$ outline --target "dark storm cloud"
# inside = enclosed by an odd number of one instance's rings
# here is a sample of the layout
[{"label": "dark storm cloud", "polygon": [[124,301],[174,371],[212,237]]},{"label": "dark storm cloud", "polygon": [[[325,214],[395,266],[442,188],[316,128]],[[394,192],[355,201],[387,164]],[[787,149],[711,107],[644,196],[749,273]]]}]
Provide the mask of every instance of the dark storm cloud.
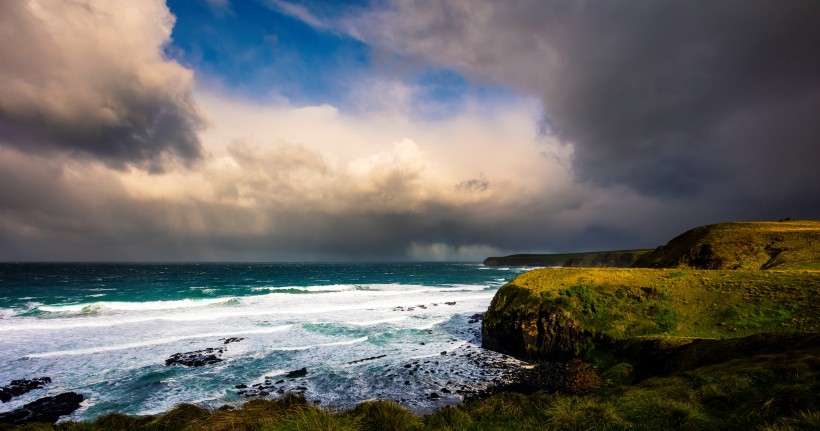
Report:
[{"label": "dark storm cloud", "polygon": [[76,156],[98,159],[118,169],[133,165],[159,172],[172,159],[186,163],[198,159],[202,152],[196,132],[204,123],[192,98],[193,74],[176,63],[163,57],[163,46],[169,40],[173,19],[163,2],[156,1],[136,2],[124,7],[114,3],[90,0],[67,2],[45,0],[30,2],[0,2],[0,28],[4,29],[0,45],[0,143],[28,152],[59,151]]},{"label": "dark storm cloud", "polygon": [[[820,59],[816,52],[820,35],[820,5],[813,0],[761,1],[617,1],[595,2],[523,0],[510,2],[476,1],[402,1],[343,24],[351,34],[371,43],[462,71],[475,78],[499,82],[541,97],[552,134],[575,145],[574,170],[579,178],[604,186],[625,184],[645,194],[662,197],[698,196],[721,182],[806,191],[806,184],[820,183],[816,161],[820,159],[820,126],[813,120],[820,103]],[[772,179],[773,187],[758,181],[761,174]]]}]

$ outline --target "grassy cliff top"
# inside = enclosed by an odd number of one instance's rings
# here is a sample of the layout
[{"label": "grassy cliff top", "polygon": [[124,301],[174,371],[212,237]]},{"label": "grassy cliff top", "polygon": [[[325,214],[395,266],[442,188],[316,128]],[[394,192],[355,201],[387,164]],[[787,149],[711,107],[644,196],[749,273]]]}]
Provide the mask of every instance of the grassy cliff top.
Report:
[{"label": "grassy cliff top", "polygon": [[820,221],[804,221],[760,222],[736,222],[707,225],[692,229],[676,237],[663,246],[642,256],[635,262],[634,267],[660,268],[740,269],[820,269]]},{"label": "grassy cliff top", "polygon": [[485,324],[493,324],[513,316],[528,314],[557,315],[580,326],[595,336],[616,340],[639,336],[658,336],[712,338],[733,338],[764,332],[816,332],[820,330],[820,304],[816,300],[820,292],[820,271],[809,270],[795,271],[682,270],[670,269],[591,269],[556,268],[534,270],[520,275],[499,290],[485,318]]}]

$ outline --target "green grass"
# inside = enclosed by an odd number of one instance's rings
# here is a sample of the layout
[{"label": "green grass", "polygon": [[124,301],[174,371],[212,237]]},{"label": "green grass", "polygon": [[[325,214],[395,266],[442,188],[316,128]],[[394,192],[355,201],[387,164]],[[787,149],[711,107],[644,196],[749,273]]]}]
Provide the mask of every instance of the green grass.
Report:
[{"label": "green grass", "polygon": [[511,355],[532,359],[550,359],[555,357],[580,355],[592,348],[638,337],[688,341],[694,338],[736,338],[764,332],[820,332],[820,304],[814,299],[820,296],[820,271],[766,271],[651,269],[596,269],[550,268],[530,271],[517,277],[499,290],[485,316],[483,326],[485,346]]},{"label": "green grass", "polygon": [[820,221],[799,221],[769,222],[743,222],[723,223],[697,227],[678,236],[650,253],[644,254],[635,262],[634,267],[671,268],[728,269],[820,269]]}]

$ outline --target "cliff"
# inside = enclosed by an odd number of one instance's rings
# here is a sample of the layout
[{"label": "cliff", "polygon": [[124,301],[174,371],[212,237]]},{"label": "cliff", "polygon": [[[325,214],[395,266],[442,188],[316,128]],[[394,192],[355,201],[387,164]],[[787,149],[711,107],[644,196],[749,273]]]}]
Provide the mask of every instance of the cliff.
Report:
[{"label": "cliff", "polygon": [[557,267],[630,267],[640,256],[652,250],[620,250],[616,251],[610,251],[575,253],[551,254],[521,254],[499,257],[489,257],[482,262],[486,266],[534,266]]},{"label": "cliff", "polygon": [[814,300],[820,292],[820,271],[761,271],[642,269],[588,269],[550,268],[530,271],[515,278],[497,292],[485,316],[482,327],[484,347],[527,360],[552,360],[580,356],[591,357],[605,351],[622,354],[643,349],[644,342],[662,343],[665,347],[688,343],[695,339],[724,339],[767,333],[820,332],[820,305]]},{"label": "cliff", "polygon": [[739,222],[715,224],[694,228],[672,239],[669,243],[639,257],[632,266],[636,268],[686,268],[709,269],[820,269],[820,221],[784,221],[782,222]]}]

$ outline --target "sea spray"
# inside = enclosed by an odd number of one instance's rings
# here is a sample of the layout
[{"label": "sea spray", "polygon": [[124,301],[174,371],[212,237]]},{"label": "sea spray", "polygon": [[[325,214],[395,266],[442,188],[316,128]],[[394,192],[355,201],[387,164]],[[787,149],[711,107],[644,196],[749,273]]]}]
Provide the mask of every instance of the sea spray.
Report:
[{"label": "sea spray", "polygon": [[[238,386],[260,389],[255,393],[274,396],[287,391],[303,391],[308,398],[339,407],[349,406],[374,397],[395,400],[420,412],[459,401],[464,393],[480,389],[503,372],[505,357],[480,349],[480,328],[473,316],[485,311],[498,286],[524,269],[488,269],[475,265],[451,264],[186,264],[164,265],[134,264],[4,264],[0,266],[0,334],[0,381],[49,375],[55,383],[14,400],[3,408],[12,409],[37,398],[68,390],[84,393],[89,402],[70,418],[87,419],[108,412],[147,414],[160,412],[182,402],[198,402],[214,406],[246,400]],[[219,357],[200,366],[164,365],[172,355],[198,351],[217,352]],[[284,378],[288,371],[304,368],[309,371],[304,377]]]}]

